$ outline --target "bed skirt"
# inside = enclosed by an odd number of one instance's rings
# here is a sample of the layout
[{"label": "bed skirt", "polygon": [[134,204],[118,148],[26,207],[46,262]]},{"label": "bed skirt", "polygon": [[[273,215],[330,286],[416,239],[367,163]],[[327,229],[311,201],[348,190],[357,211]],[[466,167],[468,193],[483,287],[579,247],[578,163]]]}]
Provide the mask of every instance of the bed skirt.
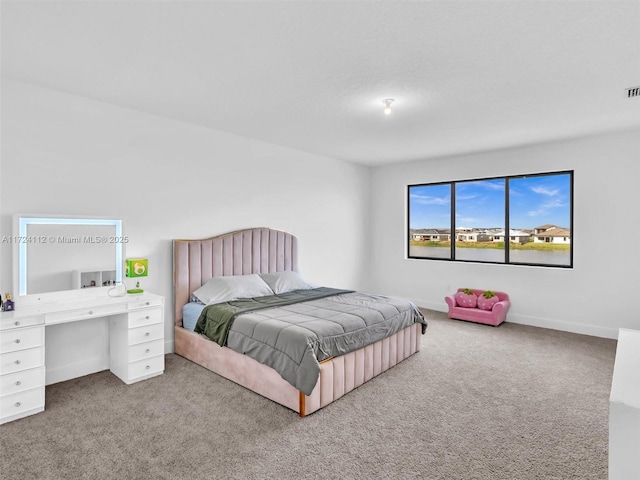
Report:
[{"label": "bed skirt", "polygon": [[176,326],[175,331],[175,353],[267,398],[305,416],[324,407],[420,350],[420,345],[422,334],[422,324],[416,323],[387,338],[353,352],[326,360],[320,364],[320,373],[318,381],[310,396],[305,395],[283,379],[275,370],[251,358],[219,345],[203,336]]}]

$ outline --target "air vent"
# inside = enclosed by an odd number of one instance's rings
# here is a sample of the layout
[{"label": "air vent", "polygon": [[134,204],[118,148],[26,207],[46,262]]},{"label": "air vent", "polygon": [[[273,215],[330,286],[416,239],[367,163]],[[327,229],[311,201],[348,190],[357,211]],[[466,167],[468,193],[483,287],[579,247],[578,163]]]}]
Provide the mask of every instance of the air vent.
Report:
[{"label": "air vent", "polygon": [[640,87],[633,87],[627,89],[627,94],[628,98],[639,96],[640,96]]}]

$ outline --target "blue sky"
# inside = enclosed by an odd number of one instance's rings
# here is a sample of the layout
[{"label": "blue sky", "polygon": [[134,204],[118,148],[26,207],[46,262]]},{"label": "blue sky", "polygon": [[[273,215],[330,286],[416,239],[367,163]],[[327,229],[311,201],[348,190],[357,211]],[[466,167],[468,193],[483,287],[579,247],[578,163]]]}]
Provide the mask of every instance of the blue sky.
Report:
[{"label": "blue sky", "polygon": [[[511,178],[510,183],[510,227],[518,229],[530,229],[547,223],[566,228],[570,228],[570,174],[559,174],[518,178]],[[505,179],[484,180],[456,183],[456,228],[465,227],[504,228],[504,211]],[[410,187],[410,228],[450,228],[451,188],[449,184]]]}]

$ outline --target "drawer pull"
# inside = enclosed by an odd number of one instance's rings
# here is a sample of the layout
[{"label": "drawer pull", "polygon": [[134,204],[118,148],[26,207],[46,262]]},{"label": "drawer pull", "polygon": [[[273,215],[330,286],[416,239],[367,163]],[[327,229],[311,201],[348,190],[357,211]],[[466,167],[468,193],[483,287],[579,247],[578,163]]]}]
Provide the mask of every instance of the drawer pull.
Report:
[{"label": "drawer pull", "polygon": [[146,317],[145,315],[145,319],[147,320],[151,317],[147,315]]},{"label": "drawer pull", "polygon": [[147,336],[150,336],[150,332],[146,332],[145,335],[145,336],[149,337]]},{"label": "drawer pull", "polygon": [[16,402],[15,405],[16,408],[19,408],[21,406],[21,402]]},{"label": "drawer pull", "polygon": [[20,324],[20,322],[19,321],[15,321],[15,326],[19,326]]},{"label": "drawer pull", "polygon": [[15,363],[17,365],[18,365],[22,362],[20,360],[16,360]]},{"label": "drawer pull", "polygon": [[151,368],[150,365],[148,365],[144,368],[147,370],[149,370]]},{"label": "drawer pull", "polygon": [[16,386],[20,386],[21,385],[21,381],[16,381],[15,384]]},{"label": "drawer pull", "polygon": [[90,310],[88,313],[90,315],[94,314],[92,313],[94,312]]},{"label": "drawer pull", "polygon": [[150,304],[149,300],[148,302],[147,300],[146,305],[149,306]]},{"label": "drawer pull", "polygon": [[150,353],[150,349],[147,348],[145,351],[145,353],[148,353],[146,354]]},{"label": "drawer pull", "polygon": [[16,339],[15,342],[17,344],[21,343],[20,342],[20,339]]}]

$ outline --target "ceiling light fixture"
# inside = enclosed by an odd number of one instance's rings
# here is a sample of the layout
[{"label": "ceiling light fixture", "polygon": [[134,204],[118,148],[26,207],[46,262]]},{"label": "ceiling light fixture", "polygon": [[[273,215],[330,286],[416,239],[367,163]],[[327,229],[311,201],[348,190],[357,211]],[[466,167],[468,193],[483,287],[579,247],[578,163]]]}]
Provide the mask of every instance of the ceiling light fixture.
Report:
[{"label": "ceiling light fixture", "polygon": [[383,101],[383,102],[385,106],[384,111],[383,109],[385,115],[390,115],[391,113],[391,105],[394,101],[394,99],[389,98],[384,100]]}]

